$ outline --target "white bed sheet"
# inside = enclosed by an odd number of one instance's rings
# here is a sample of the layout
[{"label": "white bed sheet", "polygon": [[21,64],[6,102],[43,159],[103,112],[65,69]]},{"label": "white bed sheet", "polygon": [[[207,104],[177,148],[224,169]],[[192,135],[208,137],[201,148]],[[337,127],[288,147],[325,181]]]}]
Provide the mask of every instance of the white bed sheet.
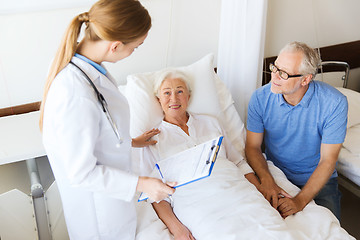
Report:
[{"label": "white bed sheet", "polygon": [[[269,206],[269,204],[254,187],[240,173],[230,166],[232,163],[224,159],[218,159],[215,165],[213,173],[210,177],[179,189],[173,196],[174,202],[174,211],[177,216],[190,230],[196,239],[204,239],[208,240],[223,239],[229,240],[236,239],[322,239],[354,239],[345,230],[341,228],[339,222],[329,210],[312,202],[302,211],[283,220],[276,210]],[[136,204],[138,216],[138,222],[136,240],[147,239],[162,240],[173,239],[166,226],[159,220],[150,203],[142,202]],[[300,190],[287,180],[283,173],[270,162],[269,167],[278,184],[291,194],[295,195]],[[233,179],[237,179],[236,185]]]},{"label": "white bed sheet", "polygon": [[[192,232],[196,239],[224,239],[228,240],[237,239],[341,239],[354,239],[342,228],[334,215],[326,208],[316,205],[313,201],[302,211],[283,220],[280,216],[259,193],[239,172],[228,166],[229,160],[217,160],[212,175],[206,179],[177,190],[173,197],[175,202],[174,211],[177,216]],[[136,203],[138,222],[136,240],[144,240],[162,240],[173,239],[167,228],[157,216],[149,203],[144,202]],[[269,161],[269,167],[278,184],[291,194],[295,196],[299,189],[288,181],[282,172]],[[236,125],[242,123],[232,104],[223,115],[222,124]],[[245,142],[241,141],[236,148],[242,148]],[[237,179],[235,184],[234,179]]]},{"label": "white bed sheet", "polygon": [[[342,228],[334,215],[326,208],[316,205],[313,201],[307,205],[304,210],[283,220],[276,210],[272,208],[254,186],[249,183],[230,161],[218,159],[214,167],[213,173],[210,177],[178,189],[173,197],[175,203],[174,208],[175,213],[180,219],[192,232],[196,239],[223,239],[227,240],[240,239],[338,239],[344,240],[354,239]],[[213,71],[213,56],[209,54],[191,65],[178,68],[193,76],[196,86],[192,90],[192,98],[201,99],[193,102],[191,112],[201,114],[208,114],[218,118],[229,139],[239,153],[244,154],[245,136],[245,130],[244,125],[235,109],[231,95],[223,83]],[[155,119],[162,119],[161,110],[153,94],[152,86],[157,72],[129,75],[126,88],[121,88],[128,100],[131,112],[131,128],[139,134],[157,125]],[[174,239],[166,227],[158,217],[150,204],[145,202],[136,202],[138,196],[134,198],[138,218],[136,239],[157,240]],[[294,195],[300,190],[289,182],[281,171],[270,163],[269,167],[278,184],[291,194]],[[139,163],[136,158],[137,151],[133,151],[133,168],[136,173],[139,169]],[[210,100],[215,102],[216,98],[219,103],[209,104]],[[210,95],[211,99],[207,99]]]},{"label": "white bed sheet", "polygon": [[347,134],[342,148],[339,155],[337,167],[337,171],[360,187],[360,124],[347,128]]}]

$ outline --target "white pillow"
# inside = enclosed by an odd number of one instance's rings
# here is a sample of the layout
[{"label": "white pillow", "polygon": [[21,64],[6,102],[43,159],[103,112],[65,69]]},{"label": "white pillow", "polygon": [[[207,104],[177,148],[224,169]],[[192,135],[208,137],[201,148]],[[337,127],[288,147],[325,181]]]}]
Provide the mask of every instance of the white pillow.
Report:
[{"label": "white pillow", "polygon": [[360,124],[360,93],[349,89],[339,87],[338,90],[347,97],[348,103],[348,119],[347,128],[349,128],[358,124]]},{"label": "white pillow", "polygon": [[[209,54],[191,65],[175,68],[182,71],[193,79],[191,98],[188,109],[189,112],[201,114],[207,114],[216,117],[224,110],[230,106],[233,102],[231,95],[214,71],[213,64],[213,54]],[[163,113],[160,105],[157,99],[154,95],[153,86],[156,76],[164,70],[159,71],[135,74],[127,76],[127,83],[126,90],[122,90],[128,101],[130,108],[130,133],[131,137],[136,137],[140,135],[144,132],[153,128],[159,124],[163,118]]]}]

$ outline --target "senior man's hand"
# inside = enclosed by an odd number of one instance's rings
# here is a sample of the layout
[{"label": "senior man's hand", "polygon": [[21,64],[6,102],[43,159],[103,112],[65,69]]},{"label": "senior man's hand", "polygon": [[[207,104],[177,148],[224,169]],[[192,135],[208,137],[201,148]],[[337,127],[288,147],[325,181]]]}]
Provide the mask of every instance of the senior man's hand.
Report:
[{"label": "senior man's hand", "polygon": [[279,203],[278,210],[282,217],[285,218],[298,212],[303,210],[306,205],[297,197],[292,198],[284,197],[279,199]]},{"label": "senior man's hand", "polygon": [[160,133],[160,130],[158,129],[152,129],[148,131],[147,131],[141,135],[137,137],[132,139],[132,147],[138,147],[138,148],[147,146],[156,144],[157,142],[156,140],[152,140],[151,138],[156,135]]},{"label": "senior man's hand", "polygon": [[293,197],[275,183],[275,181],[273,180],[267,179],[269,180],[263,180],[258,188],[258,189],[271,205],[276,209],[278,208],[279,204],[279,198],[285,197],[289,198]]}]

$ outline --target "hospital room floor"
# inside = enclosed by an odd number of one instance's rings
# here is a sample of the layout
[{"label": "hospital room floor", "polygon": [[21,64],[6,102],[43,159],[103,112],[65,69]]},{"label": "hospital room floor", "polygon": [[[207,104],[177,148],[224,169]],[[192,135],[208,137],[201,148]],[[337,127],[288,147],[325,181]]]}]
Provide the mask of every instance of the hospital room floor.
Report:
[{"label": "hospital room floor", "polygon": [[341,209],[341,224],[344,229],[350,234],[357,239],[360,240],[360,198],[359,198],[341,186],[339,186],[340,191],[342,192]]}]

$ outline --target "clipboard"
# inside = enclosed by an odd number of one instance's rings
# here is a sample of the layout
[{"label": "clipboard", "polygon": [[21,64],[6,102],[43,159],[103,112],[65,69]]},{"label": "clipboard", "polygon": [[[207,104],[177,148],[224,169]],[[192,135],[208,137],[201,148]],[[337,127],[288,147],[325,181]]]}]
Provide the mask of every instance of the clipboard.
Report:
[{"label": "clipboard", "polygon": [[[160,179],[164,182],[177,182],[177,185],[173,188],[178,188],[200,180],[204,178],[209,177],[211,174],[220,149],[221,143],[222,145],[223,136],[219,136],[196,146],[185,150],[158,162],[149,176]],[[148,199],[147,193],[141,193],[138,202]]]}]

